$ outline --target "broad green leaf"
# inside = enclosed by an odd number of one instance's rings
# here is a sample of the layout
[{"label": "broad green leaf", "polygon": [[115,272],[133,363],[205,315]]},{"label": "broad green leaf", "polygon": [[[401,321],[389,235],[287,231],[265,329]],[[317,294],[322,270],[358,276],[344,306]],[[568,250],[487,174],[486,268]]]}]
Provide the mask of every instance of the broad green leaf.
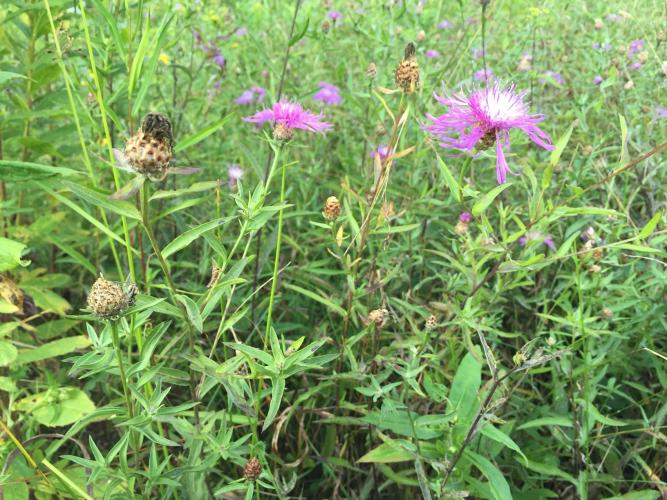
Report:
[{"label": "broad green leaf", "polygon": [[176,295],[176,300],[178,300],[186,309],[188,317],[191,323],[196,329],[199,333],[203,333],[203,321],[200,314],[199,309],[196,303],[190,297],[183,295]]},{"label": "broad green leaf", "polygon": [[0,237],[0,272],[3,272],[11,270],[19,266],[26,266],[30,264],[30,261],[22,259],[21,257],[24,252],[26,245],[16,241],[2,237]]},{"label": "broad green leaf", "polygon": [[342,316],[346,316],[346,311],[340,306],[328,299],[319,295],[314,292],[307,290],[299,286],[286,283],[282,286],[289,289],[306,296],[324,305],[333,311]]},{"label": "broad green leaf", "polygon": [[548,426],[552,426],[573,427],[573,419],[569,416],[563,415],[559,416],[545,417],[536,419],[526,422],[518,427],[517,430],[523,430],[537,427]]},{"label": "broad green leaf", "polygon": [[550,184],[554,168],[558,162],[571,136],[574,125],[573,123],[562,136],[555,142],[554,148],[551,152],[549,165],[545,169],[541,182],[542,191],[546,190]]},{"label": "broad green leaf", "polygon": [[361,463],[394,463],[410,461],[414,460],[414,456],[408,451],[397,444],[395,444],[390,440],[388,440],[364,455],[356,462]]},{"label": "broad green leaf", "polygon": [[514,440],[513,440],[506,434],[488,422],[482,429],[481,432],[483,435],[495,441],[500,443],[516,452],[520,455],[525,459],[527,458],[525,456],[518,446]]},{"label": "broad green leaf", "polygon": [[4,376],[0,376],[0,391],[9,392],[7,393],[12,393],[17,391],[17,387],[15,382],[11,379],[8,377]]},{"label": "broad green leaf", "polygon": [[512,497],[509,485],[501,471],[491,462],[488,459],[469,450],[466,450],[465,455],[482,473],[487,478],[492,495],[495,500],[512,500]]},{"label": "broad green leaf", "polygon": [[298,32],[294,34],[290,40],[289,40],[288,44],[290,47],[297,43],[300,39],[304,37],[307,31],[309,26],[310,18],[307,18],[304,24]]},{"label": "broad green leaf", "polygon": [[54,389],[31,395],[15,403],[15,411],[31,413],[37,422],[50,427],[70,425],[95,410],[95,406],[86,394],[79,389],[71,387]]},{"label": "broad green leaf", "polygon": [[224,344],[231,348],[242,352],[250,356],[251,358],[256,359],[262,362],[267,366],[273,364],[273,359],[270,354],[264,351],[248,345],[230,342],[227,342]]},{"label": "broad green leaf", "polygon": [[34,362],[59,356],[70,353],[78,349],[81,349],[89,346],[91,342],[87,336],[76,336],[59,339],[45,344],[33,349],[25,349],[20,351],[14,363],[18,365]]},{"label": "broad green leaf", "polygon": [[0,179],[7,182],[15,182],[32,181],[46,178],[54,176],[62,176],[81,175],[81,172],[68,168],[59,166],[45,165],[36,163],[10,160],[0,160]]},{"label": "broad green leaf", "polygon": [[516,460],[527,468],[544,476],[549,477],[559,477],[566,480],[575,485],[577,484],[576,479],[571,475],[561,470],[555,465],[537,462],[530,460],[523,461],[518,459],[518,456]]},{"label": "broad green leaf", "polygon": [[475,202],[471,210],[472,214],[476,217],[480,215],[495,199],[499,194],[512,185],[511,183],[505,183],[497,186],[487,193],[482,196],[479,200]]},{"label": "broad green leaf", "polygon": [[467,353],[461,361],[454,377],[450,392],[447,409],[448,414],[454,412],[458,416],[458,420],[464,425],[471,422],[478,405],[478,394],[481,384],[481,365],[471,353]]},{"label": "broad green leaf", "polygon": [[179,152],[188,148],[200,142],[224,126],[224,124],[236,113],[230,113],[221,119],[205,127],[199,131],[178,142],[174,148],[174,152]]},{"label": "broad green leaf", "polygon": [[135,206],[130,202],[112,199],[107,195],[74,183],[68,182],[63,183],[76,195],[80,198],[96,207],[101,208],[132,219],[141,220],[141,215]]},{"label": "broad green leaf", "polygon": [[401,226],[390,226],[382,228],[377,230],[371,231],[371,234],[380,235],[392,234],[397,233],[401,233],[411,231],[421,227],[421,223],[415,223],[413,224],[409,224]]},{"label": "broad green leaf", "polygon": [[227,222],[228,219],[220,218],[222,219],[215,219],[195,227],[184,232],[172,241],[162,250],[162,254],[165,259],[189,245],[203,234]]},{"label": "broad green leaf", "polygon": [[13,344],[8,341],[0,340],[0,367],[8,366],[14,362],[17,357],[18,353],[17,349]]},{"label": "broad green leaf", "polygon": [[26,79],[27,77],[21,74],[7,71],[0,71],[0,85],[4,84],[8,81],[14,79]]},{"label": "broad green leaf", "polygon": [[590,415],[597,421],[602,424],[612,426],[624,426],[628,424],[619,420],[607,417],[600,413],[598,409],[592,404],[588,404],[587,409]]},{"label": "broad green leaf", "polygon": [[653,232],[657,226],[662,217],[662,213],[658,211],[654,215],[646,224],[642,229],[638,235],[639,239],[644,239],[650,236]]},{"label": "broad green leaf", "polygon": [[132,96],[137,81],[138,81],[142,66],[145,58],[145,54],[149,43],[150,33],[149,25],[150,19],[149,15],[145,20],[143,27],[140,31],[142,36],[135,54],[133,54],[132,63],[128,79],[128,95]]},{"label": "broad green leaf", "polygon": [[209,190],[215,189],[219,182],[217,181],[206,181],[202,182],[197,182],[185,188],[172,190],[163,190],[155,192],[150,198],[151,201],[161,199],[171,198]]},{"label": "broad green leaf", "polygon": [[271,424],[277,415],[285,388],[285,379],[282,377],[277,377],[272,379],[271,403],[262,427],[262,432],[269,428]]}]

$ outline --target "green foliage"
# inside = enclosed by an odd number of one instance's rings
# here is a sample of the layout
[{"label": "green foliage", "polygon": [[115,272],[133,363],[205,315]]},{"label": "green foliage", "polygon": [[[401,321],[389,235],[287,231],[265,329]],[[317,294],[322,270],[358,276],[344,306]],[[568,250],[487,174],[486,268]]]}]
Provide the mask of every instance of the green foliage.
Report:
[{"label": "green foliage", "polygon": [[[8,1],[0,11],[0,330],[1,491],[3,498],[444,498],[523,499],[556,498],[654,499],[665,495],[666,343],[665,119],[664,106],[665,40],[661,2],[461,1],[421,2],[373,0],[364,2],[268,1],[198,2]],[[553,150],[543,151],[515,129],[506,158],[515,175],[499,186],[494,176],[495,147],[462,155],[440,147],[423,125],[446,109],[431,97],[479,85],[473,75],[485,67],[523,91],[531,113],[545,115],[540,127],[553,137]],[[173,158],[163,176],[146,177],[121,154],[149,111],[167,114],[173,134]],[[242,119],[281,99],[295,100],[333,125],[325,135],[297,129],[291,141],[274,141],[270,123],[259,127]],[[395,89],[395,70],[409,41],[416,41],[421,85],[409,96]],[[343,103],[330,107],[312,99],[321,81],[338,85]],[[97,300],[116,300],[116,313],[97,318]],[[86,299],[100,274],[106,280],[103,294]],[[250,105],[235,101],[247,90],[253,96]],[[326,203],[335,195],[341,210]]]}]

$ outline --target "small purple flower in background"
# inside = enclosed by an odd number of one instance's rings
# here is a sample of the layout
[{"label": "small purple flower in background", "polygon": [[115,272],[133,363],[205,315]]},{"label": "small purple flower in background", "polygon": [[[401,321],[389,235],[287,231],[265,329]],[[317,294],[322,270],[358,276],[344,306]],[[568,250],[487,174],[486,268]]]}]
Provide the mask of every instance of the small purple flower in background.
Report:
[{"label": "small purple flower in background", "polygon": [[222,54],[218,49],[214,50],[213,60],[216,65],[221,69],[224,69],[225,67],[226,62],[225,58]]},{"label": "small purple flower in background", "polygon": [[548,150],[553,149],[550,137],[536,126],[545,118],[541,115],[529,113],[528,107],[524,101],[525,92],[516,92],[514,85],[504,88],[496,81],[493,85],[471,91],[470,95],[459,93],[450,97],[433,95],[438,102],[448,107],[447,113],[439,116],[426,115],[432,124],[424,128],[439,139],[441,147],[469,151],[487,149],[496,144],[496,177],[499,184],[506,182],[507,172],[511,173],[505,158],[503,146],[508,150],[510,146],[509,131],[514,128],[520,129],[537,145]]},{"label": "small purple flower in background", "polygon": [[272,108],[266,108],[251,116],[243,118],[243,120],[251,123],[262,124],[270,121],[273,125],[273,135],[275,139],[285,141],[291,139],[295,129],[305,130],[311,132],[317,132],[322,133],[331,128],[331,124],[323,121],[325,115],[312,113],[306,110],[298,103],[286,101],[280,101],[273,104]]},{"label": "small purple flower in background", "polygon": [[435,59],[440,57],[440,53],[438,51],[431,49],[430,49],[425,52],[425,57],[429,59]]},{"label": "small purple flower in background", "polygon": [[324,82],[319,83],[320,90],[313,95],[313,100],[321,102],[328,105],[338,105],[341,103],[342,99],[339,93],[339,88],[335,85]]},{"label": "small purple flower in background", "polygon": [[643,50],[644,46],[644,40],[642,39],[632,40],[629,46],[628,52],[628,56],[631,56]]},{"label": "small purple flower in background", "polygon": [[196,44],[198,45],[202,45],[203,43],[203,39],[201,35],[198,30],[193,30],[192,34]]},{"label": "small purple flower in background", "polygon": [[641,69],[642,67],[642,63],[638,61],[635,61],[629,66],[630,70],[635,71],[637,71]]},{"label": "small purple flower in background", "polygon": [[380,158],[380,161],[384,161],[389,155],[389,149],[387,145],[381,145],[376,149],[372,151],[371,150],[370,156],[374,158],[377,156]]},{"label": "small purple flower in background", "polygon": [[459,216],[459,221],[466,224],[470,222],[472,219],[472,215],[471,213],[466,211],[467,212],[462,212]]},{"label": "small purple flower in background", "polygon": [[254,95],[252,91],[250,90],[246,90],[234,101],[236,104],[243,105],[248,105],[253,103],[254,99]]},{"label": "small purple flower in background", "polygon": [[438,24],[438,28],[443,30],[448,29],[450,29],[452,26],[451,22],[448,20],[443,20]]},{"label": "small purple flower in background", "polygon": [[250,89],[256,96],[256,102],[262,102],[266,95],[266,90],[262,87],[258,86],[254,86]]},{"label": "small purple flower in background", "polygon": [[657,109],[656,107],[655,113],[657,118],[663,119],[667,118],[667,108],[659,107]]},{"label": "small purple flower in background", "polygon": [[472,50],[472,57],[475,59],[479,59],[483,57],[484,55],[484,49],[482,48],[475,48],[473,49]]},{"label": "small purple flower in background", "polygon": [[327,13],[327,17],[336,23],[337,22],[343,18],[343,16],[341,12],[334,10],[332,10]]},{"label": "small purple flower in background", "polygon": [[552,238],[537,231],[529,231],[526,235],[519,238],[519,242],[521,246],[525,246],[529,241],[540,241],[551,249],[555,249],[555,244]]},{"label": "small purple flower in background", "polygon": [[600,85],[603,81],[603,77],[600,75],[596,75],[593,80],[593,84],[596,85]]},{"label": "small purple flower in background", "polygon": [[239,27],[234,33],[234,35],[238,37],[242,37],[248,34],[248,31],[246,27]]},{"label": "small purple flower in background", "polygon": [[611,13],[606,16],[607,20],[611,22],[620,22],[623,20],[623,16],[620,15],[615,13]]},{"label": "small purple flower in background", "polygon": [[490,68],[485,69],[481,69],[474,73],[474,79],[477,81],[486,81],[490,80],[494,78],[494,74]]},{"label": "small purple flower in background", "polygon": [[539,80],[540,83],[547,83],[550,79],[555,81],[556,83],[560,85],[564,85],[565,83],[564,79],[560,73],[549,70],[547,70]]},{"label": "small purple flower in background", "polygon": [[266,90],[263,88],[258,86],[254,86],[249,89],[244,91],[234,102],[240,105],[248,105],[254,102],[258,103],[262,101],[266,94]]},{"label": "small purple flower in background", "polygon": [[238,181],[244,176],[244,172],[240,165],[236,164],[230,164],[227,169],[228,179],[228,186],[230,190],[234,190],[236,188]]},{"label": "small purple flower in background", "polygon": [[612,49],[612,45],[608,42],[603,42],[601,45],[598,41],[593,43],[593,48],[596,50],[609,51]]}]

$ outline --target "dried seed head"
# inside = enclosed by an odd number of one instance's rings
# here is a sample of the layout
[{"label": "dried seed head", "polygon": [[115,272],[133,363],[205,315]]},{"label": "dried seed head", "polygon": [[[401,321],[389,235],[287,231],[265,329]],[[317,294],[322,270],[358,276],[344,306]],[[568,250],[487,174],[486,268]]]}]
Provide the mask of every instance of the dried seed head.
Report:
[{"label": "dried seed head", "polygon": [[172,126],[167,116],[161,113],[149,113],[143,118],[140,130],[127,141],[124,154],[131,167],[139,173],[153,180],[162,180],[166,175],[168,166],[172,158],[173,146]]},{"label": "dried seed head", "polygon": [[321,31],[326,34],[327,33],[330,31],[331,25],[329,21],[328,20],[324,20],[321,25]]},{"label": "dried seed head", "polygon": [[341,207],[340,202],[337,197],[333,196],[329,196],[326,201],[323,212],[323,215],[326,220],[332,221],[336,219],[340,216],[341,211]]},{"label": "dried seed head", "polygon": [[596,264],[592,264],[588,269],[589,272],[593,274],[599,273],[601,271],[602,267]]},{"label": "dried seed head", "polygon": [[208,285],[207,283],[207,288],[210,288],[214,286],[217,282],[219,278],[221,272],[221,268],[216,264],[218,263],[213,262],[211,273],[211,275]]},{"label": "dried seed head", "polygon": [[374,323],[377,328],[381,328],[385,326],[388,320],[389,312],[384,308],[380,308],[374,310],[369,313],[368,318],[369,323]]},{"label": "dried seed head", "polygon": [[243,474],[245,478],[249,481],[253,482],[257,480],[260,476],[262,471],[260,461],[255,457],[251,457],[245,465],[243,470]]},{"label": "dried seed head", "polygon": [[416,60],[416,46],[411,42],[406,46],[405,51],[404,58],[397,68],[395,74],[395,79],[396,83],[404,92],[409,94],[415,91],[419,83],[419,66]]},{"label": "dried seed head", "polygon": [[598,260],[602,259],[604,253],[603,248],[599,247],[595,247],[592,252],[592,255],[595,260]]},{"label": "dried seed head", "polygon": [[416,39],[416,41],[421,43],[422,42],[426,40],[426,34],[424,30],[422,30],[417,34]]},{"label": "dried seed head", "polygon": [[467,234],[468,230],[469,224],[463,221],[459,220],[454,229],[455,233],[461,236]]},{"label": "dried seed head", "polygon": [[87,299],[87,304],[94,314],[104,319],[117,319],[128,306],[128,298],[121,285],[115,282],[109,281],[100,276],[92,286]]},{"label": "dried seed head", "polygon": [[603,19],[597,18],[594,21],[594,28],[598,30],[603,28],[604,24],[602,20]]},{"label": "dried seed head", "polygon": [[613,317],[613,313],[611,309],[607,307],[606,307],[602,309],[601,313],[602,317],[606,319],[610,319]]},{"label": "dried seed head", "polygon": [[276,123],[273,130],[273,136],[275,140],[282,141],[289,141],[293,136],[293,129],[289,128],[281,123]]},{"label": "dried seed head", "polygon": [[366,70],[366,74],[369,79],[372,80],[376,78],[377,74],[377,68],[374,62],[370,62]]},{"label": "dried seed head", "polygon": [[434,330],[437,326],[437,318],[435,315],[431,314],[427,319],[425,323],[425,329],[428,331]]}]

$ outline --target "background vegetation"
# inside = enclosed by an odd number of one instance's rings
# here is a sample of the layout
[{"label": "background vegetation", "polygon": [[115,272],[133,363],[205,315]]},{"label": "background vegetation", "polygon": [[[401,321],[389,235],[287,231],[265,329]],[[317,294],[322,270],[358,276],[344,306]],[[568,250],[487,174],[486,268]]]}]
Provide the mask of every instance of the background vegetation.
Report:
[{"label": "background vegetation", "polygon": [[[667,494],[665,463],[667,280],[665,264],[666,4],[658,0],[627,1],[493,0],[484,8],[473,0],[328,2],[308,0],[142,2],[98,0],[5,0],[0,15],[0,371],[2,490],[3,498],[465,498],[658,498]],[[508,162],[520,175],[496,186],[493,153],[471,158],[451,155],[424,132],[425,113],[443,113],[431,94],[471,86],[485,67],[524,91],[557,147],[549,154],[517,134]],[[118,168],[112,146],[121,150],[149,110],[165,113],[174,125],[174,168],[198,167],[200,171],[138,186],[141,177]],[[284,96],[323,113],[334,128],[324,135],[300,132],[283,148],[273,141],[269,130],[240,120]],[[106,279],[138,287],[137,303],[116,320],[101,320],[88,309],[85,300],[100,272]],[[414,95],[395,94],[394,72],[408,41],[415,41],[422,82]],[[312,99],[322,80],[340,87],[341,104],[328,106]],[[328,222],[321,213],[329,196],[340,199],[341,216]],[[266,98],[253,91],[250,105],[234,102],[253,85],[266,89]],[[395,156],[377,161],[370,151],[394,144]],[[468,224],[457,224],[466,210],[474,216]]]}]

